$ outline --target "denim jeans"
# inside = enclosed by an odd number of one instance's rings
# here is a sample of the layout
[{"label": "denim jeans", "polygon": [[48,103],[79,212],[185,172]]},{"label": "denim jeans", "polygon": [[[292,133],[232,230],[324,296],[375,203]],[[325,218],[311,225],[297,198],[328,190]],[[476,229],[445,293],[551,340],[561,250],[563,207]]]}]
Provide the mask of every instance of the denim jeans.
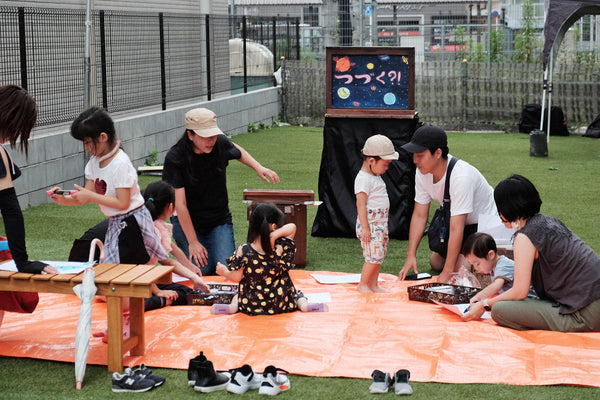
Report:
[{"label": "denim jeans", "polygon": [[[234,232],[232,224],[224,224],[214,228],[207,233],[202,234],[196,229],[196,234],[199,241],[207,250],[208,256],[207,265],[200,268],[203,275],[215,275],[217,261],[227,265],[226,260],[233,255],[235,248]],[[173,236],[178,247],[189,257],[189,248],[187,239],[176,216],[171,216],[171,222],[173,225]]]}]

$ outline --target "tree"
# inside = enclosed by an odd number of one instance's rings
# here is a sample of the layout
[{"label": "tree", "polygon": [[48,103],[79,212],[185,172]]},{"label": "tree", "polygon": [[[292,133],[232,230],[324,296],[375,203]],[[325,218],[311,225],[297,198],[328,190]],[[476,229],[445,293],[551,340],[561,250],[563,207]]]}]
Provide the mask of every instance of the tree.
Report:
[{"label": "tree", "polygon": [[504,46],[505,34],[500,28],[491,32],[491,62],[501,62],[504,56],[503,51],[504,53]]},{"label": "tree", "polygon": [[522,12],[521,29],[519,33],[515,38],[514,43],[515,52],[512,59],[516,62],[527,63],[532,63],[540,60],[534,59],[534,51],[539,48],[539,38],[537,30],[534,25],[534,9],[531,0],[525,0],[522,7]]}]

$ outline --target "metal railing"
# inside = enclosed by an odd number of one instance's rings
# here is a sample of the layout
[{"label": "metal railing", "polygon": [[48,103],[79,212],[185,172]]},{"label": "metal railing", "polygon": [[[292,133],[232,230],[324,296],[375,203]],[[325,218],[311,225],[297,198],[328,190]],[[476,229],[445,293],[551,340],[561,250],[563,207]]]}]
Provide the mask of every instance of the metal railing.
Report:
[{"label": "metal railing", "polygon": [[[101,106],[112,112],[152,107],[164,110],[170,104],[187,100],[210,100],[216,95],[236,93],[275,84],[272,75],[279,65],[279,57],[284,56],[289,59],[300,59],[298,18],[281,17],[237,17],[206,15],[190,15],[163,13],[142,13],[96,10],[91,15],[90,60],[90,103]],[[0,85],[10,83],[22,85],[35,96],[39,109],[38,125],[43,126],[71,121],[81,112],[85,103],[85,11],[1,6],[0,11]],[[242,73],[237,76],[232,75],[230,39],[240,38],[245,45],[238,58],[242,65]],[[257,64],[266,62],[259,55],[253,54],[252,41],[262,45],[260,52],[272,55],[267,66],[263,66],[263,77],[252,74]]]}]

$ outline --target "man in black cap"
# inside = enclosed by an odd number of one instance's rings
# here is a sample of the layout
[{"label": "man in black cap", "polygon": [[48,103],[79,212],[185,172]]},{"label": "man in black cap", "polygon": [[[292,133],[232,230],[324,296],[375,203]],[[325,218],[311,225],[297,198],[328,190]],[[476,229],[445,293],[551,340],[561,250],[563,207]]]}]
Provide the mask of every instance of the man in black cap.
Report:
[{"label": "man in black cap", "polygon": [[[447,242],[447,254],[433,252],[430,258],[431,269],[441,272],[437,282],[449,282],[452,273],[462,265],[470,265],[460,253],[463,241],[469,234],[477,231],[477,225],[480,215],[498,215],[493,196],[493,190],[481,173],[474,167],[462,160],[458,160],[451,171],[449,190],[451,203],[449,236]],[[403,280],[412,268],[418,274],[416,253],[428,220],[430,204],[433,199],[442,205],[448,164],[453,157],[449,154],[446,132],[437,126],[425,125],[416,130],[411,141],[401,147],[413,155],[413,161],[417,168],[415,179],[415,205],[410,224],[409,241],[406,261],[398,275]]]}]

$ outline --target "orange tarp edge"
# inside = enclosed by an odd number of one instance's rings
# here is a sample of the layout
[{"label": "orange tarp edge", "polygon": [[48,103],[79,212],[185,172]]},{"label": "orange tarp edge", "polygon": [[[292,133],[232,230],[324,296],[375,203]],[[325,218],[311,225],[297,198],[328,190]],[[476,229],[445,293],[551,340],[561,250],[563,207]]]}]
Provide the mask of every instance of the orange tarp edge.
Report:
[{"label": "orange tarp edge", "polygon": [[[411,380],[423,382],[466,383],[500,383],[516,385],[568,384],[600,387],[600,333],[567,333],[536,331],[521,332],[497,326],[492,320],[468,322],[436,305],[408,300],[407,287],[416,283],[400,282],[393,275],[382,274],[382,286],[392,292],[388,294],[359,294],[354,284],[320,285],[310,275],[312,271],[292,270],[292,278],[298,288],[307,293],[330,292],[332,300],[328,313],[293,313],[271,316],[211,315],[207,306],[178,306],[145,313],[146,339],[146,356],[125,357],[125,363],[130,366],[142,363],[152,367],[187,369],[188,361],[202,349],[217,369],[236,368],[248,362],[258,372],[271,363],[294,374],[322,377],[370,378],[371,371],[378,369],[392,373],[402,368],[411,370]],[[74,340],[80,304],[75,295],[40,294],[40,302],[34,314],[6,313],[0,332],[0,355],[74,362]],[[107,364],[106,346],[100,339],[91,337],[88,364]],[[97,302],[93,304],[92,333],[106,328],[106,304]],[[219,277],[208,277],[207,281],[221,281]],[[339,274],[320,270],[319,274]]]}]

